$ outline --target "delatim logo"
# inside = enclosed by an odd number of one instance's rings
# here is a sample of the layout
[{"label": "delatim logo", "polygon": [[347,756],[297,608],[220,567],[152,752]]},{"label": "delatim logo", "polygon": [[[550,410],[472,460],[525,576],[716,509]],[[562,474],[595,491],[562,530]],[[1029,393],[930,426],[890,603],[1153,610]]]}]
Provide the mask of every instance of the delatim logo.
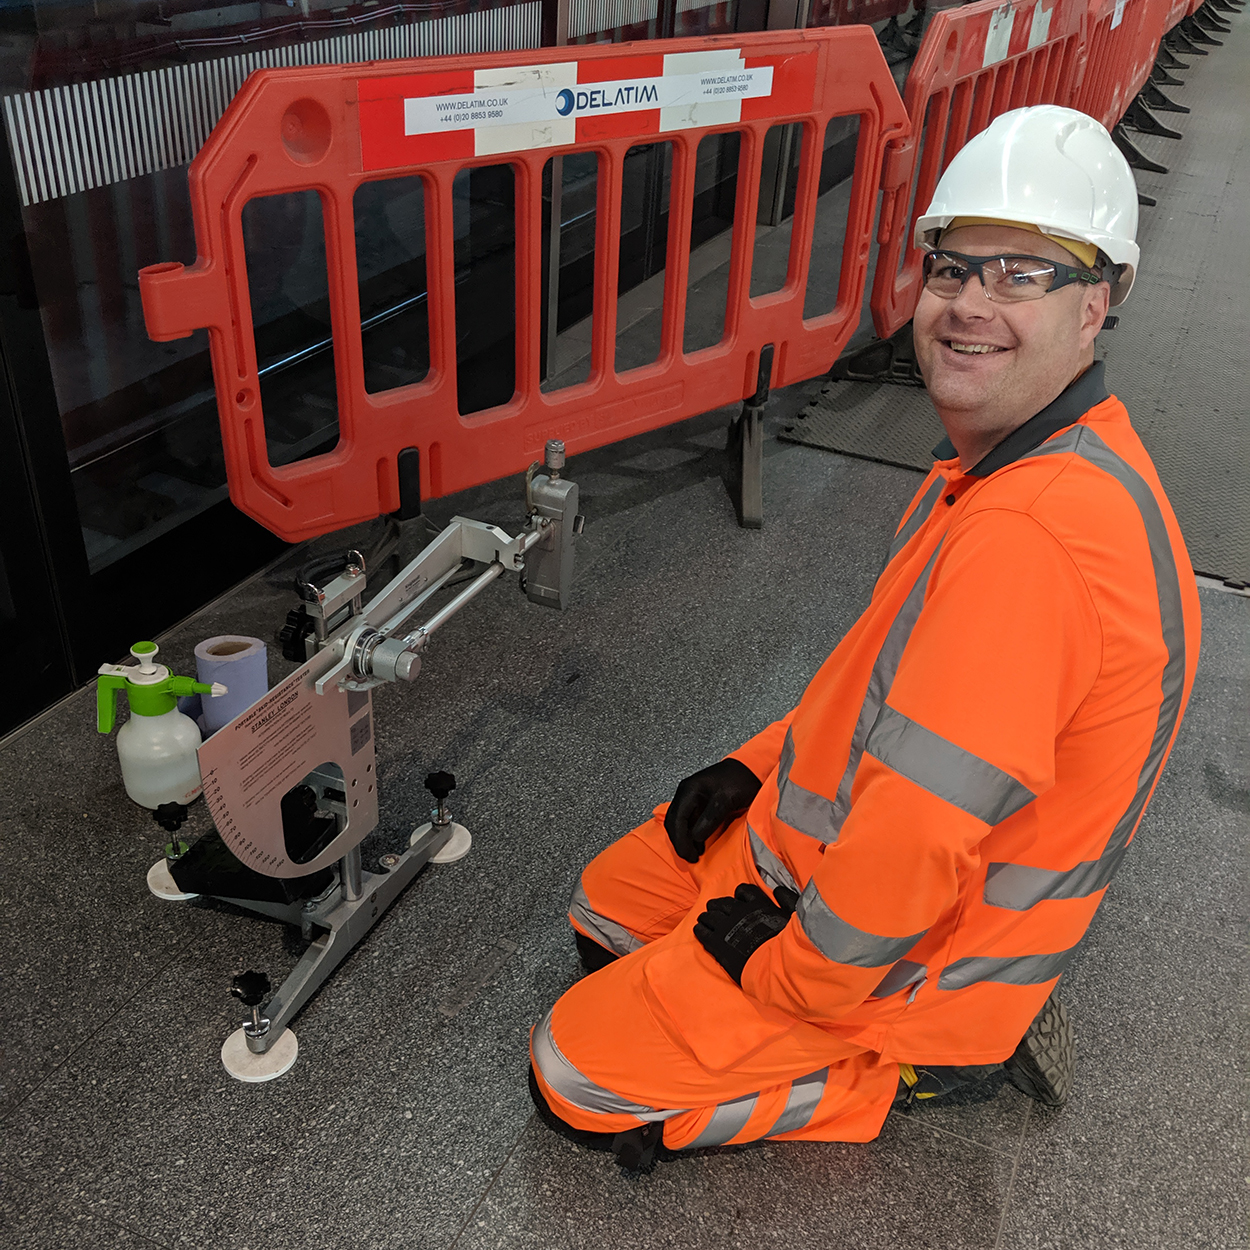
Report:
[{"label": "delatim logo", "polygon": [[658,87],[655,82],[625,83],[608,83],[600,87],[574,91],[566,88],[558,93],[555,103],[558,114],[564,118],[575,111],[579,113],[606,110],[636,110],[641,107],[660,107]]}]

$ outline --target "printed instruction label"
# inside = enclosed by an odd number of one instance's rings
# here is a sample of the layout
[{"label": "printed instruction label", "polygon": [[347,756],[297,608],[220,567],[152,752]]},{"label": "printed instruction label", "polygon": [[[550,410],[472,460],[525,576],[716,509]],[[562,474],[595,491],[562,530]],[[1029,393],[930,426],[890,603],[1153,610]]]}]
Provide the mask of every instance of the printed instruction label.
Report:
[{"label": "printed instruction label", "polygon": [[[306,667],[291,675],[245,712],[202,743],[198,753],[206,803],[225,845],[244,863],[270,875],[289,875],[281,813],[281,798],[315,769],[327,763],[345,764],[373,742],[368,696],[356,696],[356,708],[350,707],[349,697],[333,686],[323,695],[318,695]],[[372,764],[372,751],[364,758]],[[353,721],[352,710],[360,713]]]}]

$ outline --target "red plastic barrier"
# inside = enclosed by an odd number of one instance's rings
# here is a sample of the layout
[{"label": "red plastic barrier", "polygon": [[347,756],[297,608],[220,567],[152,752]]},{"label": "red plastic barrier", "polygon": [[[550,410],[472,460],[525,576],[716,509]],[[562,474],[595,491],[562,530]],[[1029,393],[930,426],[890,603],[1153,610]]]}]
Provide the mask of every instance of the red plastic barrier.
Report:
[{"label": "red plastic barrier", "polygon": [[[1170,31],[1191,12],[1191,0],[1171,0],[1166,9],[1163,25],[1163,30],[1165,34]],[[1197,0],[1197,5],[1201,4],[1204,0]]]},{"label": "red plastic barrier", "polygon": [[[264,70],[247,80],[189,170],[199,258],[189,269],[173,262],[141,271],[140,287],[148,333],[162,341],[208,327],[231,496],[237,506],[286,540],[301,540],[398,508],[397,456],[403,448],[419,447],[423,496],[437,497],[524,469],[554,436],[575,453],[744,399],[755,391],[760,349],[775,344],[774,386],[817,376],[835,359],[858,323],[883,149],[908,126],[903,106],[871,28],[856,26],[623,45],[599,45],[345,66]],[[333,452],[277,468],[268,463],[240,213],[251,197],[315,189],[324,213],[340,437]],[[516,390],[509,404],[465,417],[457,409],[452,182],[458,170],[509,162],[516,176]],[[352,196],[363,181],[420,174],[425,189],[431,366],[424,381],[378,394],[365,392]],[[575,148],[599,152],[592,370],[589,382],[549,394],[540,392],[542,168],[551,155]],[[616,301],[623,161],[632,144],[671,140],[673,152],[662,348],[654,365],[615,373]],[[742,134],[725,333],[718,345],[686,355],[682,349],[697,145],[708,132]],[[837,306],[808,321],[803,316],[824,126],[832,117],[854,113],[861,121]],[[762,145],[770,125],[801,122],[804,146],[787,279],[781,291],[749,297]],[[507,116],[474,129],[441,118],[491,111],[503,99]]]},{"label": "red plastic barrier", "polygon": [[1070,105],[1079,79],[1086,15],[1085,0],[1056,0],[1046,9],[1046,0],[986,0],[939,12],[929,26],[905,84],[904,97],[912,128],[909,136],[892,140],[887,148],[882,177],[883,198],[878,236],[879,250],[871,298],[873,322],[879,337],[889,338],[911,318],[920,292],[922,252],[911,245],[915,221],[927,208],[941,174],[962,146],[1001,114],[1015,108],[1044,103]]},{"label": "red plastic barrier", "polygon": [[1092,0],[1087,35],[1085,72],[1072,106],[1098,120],[1109,129],[1119,121],[1128,106],[1149,78],[1162,36],[1168,28],[1165,24],[1173,0]]}]

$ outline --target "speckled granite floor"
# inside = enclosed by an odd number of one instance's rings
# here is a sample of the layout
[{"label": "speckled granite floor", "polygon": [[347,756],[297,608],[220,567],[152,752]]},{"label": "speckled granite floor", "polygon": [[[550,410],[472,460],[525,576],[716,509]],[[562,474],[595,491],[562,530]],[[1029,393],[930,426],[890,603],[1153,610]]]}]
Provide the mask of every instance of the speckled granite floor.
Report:
[{"label": "speckled granite floor", "polygon": [[[739,531],[721,479],[724,413],[711,415],[572,460],[587,515],[572,609],[557,616],[498,585],[439,633],[417,685],[376,694],[381,824],[364,846],[366,867],[404,842],[428,805],[420,780],[434,766],[457,773],[456,814],[474,830],[474,852],[460,864],[427,869],[295,1022],[302,1055],[289,1075],[264,1087],[236,1084],[220,1068],[219,1045],[240,1020],[228,981],[246,965],[283,977],[299,950],[281,927],[212,902],[158,903],[144,884],[163,838],[122,792],[112,742],[95,734],[92,692],[83,690],[0,747],[0,967],[7,1006],[0,1060],[0,1244],[13,1250],[136,1250],[144,1246],[282,1250],[681,1247],[847,1247],[856,1250],[1244,1250],[1245,853],[1250,767],[1243,726],[1250,678],[1250,600],[1204,589],[1203,657],[1186,721],[1145,823],[1063,986],[1080,1046],[1075,1095],[1062,1112],[1044,1111],[1002,1082],[889,1120],[871,1145],[777,1145],[668,1163],[640,1180],[548,1133],[534,1118],[524,1084],[527,1030],[577,973],[563,906],[582,863],[670,794],[676,782],[785,710],[866,601],[895,520],[919,479],[905,470],[767,440],[764,530]],[[226,631],[272,637],[291,603],[283,568],[255,577],[160,641],[174,667],[189,672],[196,641]],[[430,505],[437,524],[458,512],[516,527],[523,511],[515,479]],[[776,395],[769,432],[793,417],[811,387]],[[291,669],[271,648],[271,679]],[[201,804],[189,829],[209,828]]]}]

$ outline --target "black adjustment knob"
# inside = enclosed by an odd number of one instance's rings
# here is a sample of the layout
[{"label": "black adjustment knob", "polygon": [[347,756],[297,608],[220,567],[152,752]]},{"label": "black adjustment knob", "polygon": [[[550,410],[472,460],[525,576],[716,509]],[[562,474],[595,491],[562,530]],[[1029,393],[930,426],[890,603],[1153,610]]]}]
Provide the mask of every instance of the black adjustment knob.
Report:
[{"label": "black adjustment knob", "polygon": [[152,813],[153,818],[162,828],[171,833],[176,832],[188,818],[188,807],[178,802],[168,802],[159,805]]},{"label": "black adjustment knob", "polygon": [[270,994],[271,985],[266,973],[249,970],[233,977],[230,991],[231,995],[239,999],[248,1007],[256,1007]]},{"label": "black adjustment knob", "polygon": [[308,659],[306,641],[315,631],[315,622],[301,603],[297,608],[292,609],[287,613],[286,623],[278,633],[277,638],[284,658],[290,661],[302,664]]},{"label": "black adjustment knob", "polygon": [[453,774],[443,771],[428,774],[424,781],[424,786],[434,797],[439,804],[443,804],[448,796],[456,787],[456,781]]}]

